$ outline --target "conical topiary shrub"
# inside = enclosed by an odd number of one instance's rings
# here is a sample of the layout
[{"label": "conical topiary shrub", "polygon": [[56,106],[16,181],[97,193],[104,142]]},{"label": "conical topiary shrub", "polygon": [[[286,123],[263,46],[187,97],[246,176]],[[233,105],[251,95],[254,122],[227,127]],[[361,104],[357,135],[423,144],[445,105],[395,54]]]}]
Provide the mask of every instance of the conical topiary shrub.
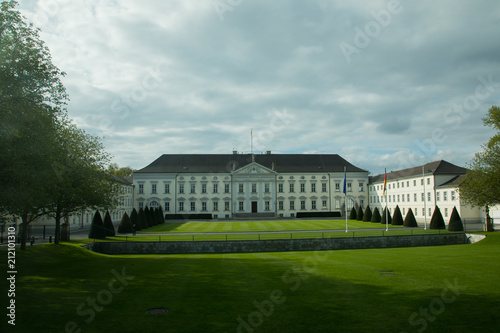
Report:
[{"label": "conical topiary shrub", "polygon": [[159,217],[160,215],[159,223],[161,224],[165,223],[165,216],[163,210],[163,209],[160,205],[159,210]]},{"label": "conical topiary shrub", "polygon": [[356,219],[359,221],[362,221],[364,216],[363,210],[361,206],[359,206],[357,211],[357,215]]},{"label": "conical topiary shrub", "polygon": [[148,224],[147,219],[145,212],[143,208],[142,207],[139,211],[138,215],[139,219],[139,223],[140,223],[142,229],[146,229],[148,228]]},{"label": "conical topiary shrub", "polygon": [[[392,224],[392,219],[390,213],[388,211],[387,207],[385,207],[383,212],[381,220],[381,224],[387,224],[385,223]],[[386,220],[386,215],[388,220],[387,222]]]},{"label": "conical topiary shrub", "polygon": [[446,228],[443,217],[438,206],[435,206],[435,207],[431,220],[430,225],[430,229],[444,229]]},{"label": "conical topiary shrub", "polygon": [[397,205],[395,209],[391,224],[394,225],[403,225],[404,222],[403,219],[399,206]]},{"label": "conical topiary shrub", "polygon": [[138,231],[142,229],[142,226],[140,222],[137,210],[134,208],[130,216],[130,219],[133,226],[135,226],[135,230]]},{"label": "conical topiary shrub", "polygon": [[106,236],[104,225],[101,215],[98,209],[97,211],[96,209],[89,232],[89,238],[92,239],[104,239]]},{"label": "conical topiary shrub", "polygon": [[154,226],[158,225],[158,216],[155,211],[156,210],[151,207],[150,208],[150,214],[151,218],[152,226]]},{"label": "conical topiary shrub", "polygon": [[133,226],[130,218],[127,213],[124,213],[124,214],[120,222],[118,229],[118,233],[122,233],[120,234],[127,233],[132,233],[132,226]]},{"label": "conical topiary shrub", "polygon": [[109,237],[115,236],[115,230],[110,213],[107,211],[105,215],[104,221],[104,225],[106,236]]},{"label": "conical topiary shrub", "polygon": [[375,208],[372,215],[371,222],[376,223],[380,223],[381,221],[381,217],[378,207],[375,207]]},{"label": "conical topiary shrub", "polygon": [[355,208],[353,207],[350,212],[349,219],[352,220],[356,220],[357,216],[357,213]]},{"label": "conical topiary shrub", "polygon": [[367,206],[364,213],[363,220],[365,222],[370,222],[372,217],[372,212],[369,206]]},{"label": "conical topiary shrub", "polygon": [[464,227],[460,216],[456,208],[457,207],[454,207],[448,224],[448,230],[451,231],[464,231]]},{"label": "conical topiary shrub", "polygon": [[406,227],[418,227],[418,225],[414,215],[412,209],[410,208],[407,213],[403,224]]}]

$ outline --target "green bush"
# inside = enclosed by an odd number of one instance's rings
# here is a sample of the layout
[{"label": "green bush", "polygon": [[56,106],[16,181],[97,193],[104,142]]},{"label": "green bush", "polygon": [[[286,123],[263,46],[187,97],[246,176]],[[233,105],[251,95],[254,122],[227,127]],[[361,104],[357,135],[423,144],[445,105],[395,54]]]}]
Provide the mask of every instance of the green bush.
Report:
[{"label": "green bush", "polygon": [[161,224],[165,223],[165,215],[161,206],[160,206],[158,210],[159,210],[159,218],[160,216],[159,223]]},{"label": "green bush", "polygon": [[150,208],[150,214],[151,218],[152,226],[155,226],[159,224],[158,221],[158,215],[156,213],[155,208],[154,210],[151,206]]},{"label": "green bush", "polygon": [[[387,224],[385,223],[392,224],[392,220],[391,216],[386,207],[383,212],[381,220],[381,224]],[[387,222],[386,220],[386,215],[388,220]]]},{"label": "green bush", "polygon": [[103,221],[100,213],[98,209],[96,211],[93,218],[89,232],[89,236],[87,236],[91,239],[104,239],[106,236],[106,234]]},{"label": "green bush", "polygon": [[358,219],[357,218],[357,213],[355,208],[353,207],[351,210],[349,217],[349,219],[354,220]]},{"label": "green bush", "polygon": [[130,218],[127,213],[124,213],[124,214],[120,222],[118,229],[118,233],[122,233],[120,234],[127,233],[132,233],[132,228],[133,226]]},{"label": "green bush", "polygon": [[363,210],[361,206],[359,206],[357,211],[357,215],[356,219],[359,221],[363,221],[363,219],[364,215]]},{"label": "green bush", "polygon": [[407,213],[403,224],[406,227],[418,227],[418,225],[414,215],[412,209],[410,208]]},{"label": "green bush", "polygon": [[142,226],[140,222],[137,210],[134,208],[130,216],[130,219],[133,226],[135,226],[135,230],[138,231],[142,229]]},{"label": "green bush", "polygon": [[451,231],[464,231],[464,227],[460,216],[456,208],[457,207],[454,207],[448,224],[448,230]]},{"label": "green bush", "polygon": [[445,229],[446,227],[442,215],[438,206],[435,206],[434,212],[431,219],[430,225],[430,229]]},{"label": "green bush", "polygon": [[380,223],[381,221],[381,217],[378,207],[375,207],[375,208],[372,215],[371,222],[376,223]]},{"label": "green bush", "polygon": [[108,210],[105,215],[104,221],[104,225],[106,236],[112,237],[113,236],[116,234],[114,226],[112,222],[112,219],[110,214]]},{"label": "green bush", "polygon": [[372,217],[372,212],[369,206],[367,206],[364,212],[363,221],[366,222],[370,222]]},{"label": "green bush", "polygon": [[142,207],[139,211],[138,215],[139,217],[139,222],[141,226],[142,229],[147,229],[149,227],[147,219],[146,214],[143,208]]},{"label": "green bush", "polygon": [[403,225],[404,222],[403,219],[401,211],[398,205],[397,205],[394,212],[391,224],[394,225]]}]

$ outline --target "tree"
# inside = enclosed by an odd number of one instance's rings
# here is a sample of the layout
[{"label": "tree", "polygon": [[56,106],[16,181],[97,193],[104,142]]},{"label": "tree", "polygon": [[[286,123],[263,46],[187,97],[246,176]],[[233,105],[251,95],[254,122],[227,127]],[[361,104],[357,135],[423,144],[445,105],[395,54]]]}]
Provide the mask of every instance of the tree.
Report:
[{"label": "tree", "polygon": [[433,214],[431,218],[430,227],[430,229],[446,229],[443,217],[438,206],[435,206],[435,208]]},{"label": "tree", "polygon": [[139,219],[139,224],[141,225],[141,229],[147,229],[149,227],[147,219],[146,214],[143,208],[140,208],[138,215]]},{"label": "tree", "polygon": [[368,222],[370,222],[372,217],[372,212],[369,206],[367,206],[364,213],[363,220],[363,221]]},{"label": "tree", "polygon": [[64,115],[68,98],[61,79],[65,74],[53,65],[50,53],[39,36],[39,30],[25,20],[16,9],[17,1],[5,1],[0,4],[1,8],[0,17],[0,153],[0,210],[21,217],[21,250],[26,249],[26,243],[28,224],[47,213],[46,207],[53,202],[50,194],[54,184],[55,175],[51,164],[50,155],[56,142],[56,131],[59,117]]},{"label": "tree", "polygon": [[351,211],[350,212],[349,219],[352,220],[356,220],[357,216],[357,213],[355,207],[352,207]]},{"label": "tree", "polygon": [[118,167],[120,166],[116,163],[111,163],[108,167],[108,173],[115,176],[123,178],[128,178],[132,176],[133,172],[137,171],[129,166],[123,167]]},{"label": "tree", "polygon": [[159,219],[159,224],[164,224],[165,222],[165,216],[163,210],[161,206],[160,205],[158,209]]},{"label": "tree", "polygon": [[131,222],[134,227],[135,225],[135,230],[138,231],[142,230],[142,226],[140,222],[138,213],[136,209],[134,208],[130,216]]},{"label": "tree", "polygon": [[376,223],[380,223],[381,221],[381,217],[378,207],[375,207],[375,208],[372,215],[371,222]]},{"label": "tree", "polygon": [[[387,224],[385,223],[392,224],[392,219],[390,213],[389,213],[387,208],[388,207],[384,208],[382,216],[380,223],[383,224]],[[387,222],[386,220],[387,217]]]},{"label": "tree", "polygon": [[359,206],[357,211],[357,215],[356,219],[359,221],[363,221],[363,219],[364,215],[363,210],[361,206]]},{"label": "tree", "polygon": [[483,145],[483,151],[476,153],[473,159],[468,164],[468,169],[466,177],[459,189],[460,197],[464,202],[474,206],[485,207],[486,215],[486,231],[492,231],[493,227],[489,213],[489,207],[500,204],[500,107],[496,106],[492,106],[488,111],[487,115],[483,120],[484,125],[492,127],[498,132],[490,139],[486,145]]},{"label": "tree", "polygon": [[403,224],[406,227],[418,227],[418,225],[414,215],[412,209],[410,208],[407,213]]},{"label": "tree", "polygon": [[103,221],[100,213],[98,209],[96,211],[93,218],[89,232],[89,236],[87,236],[91,239],[103,239],[106,237],[106,233]]},{"label": "tree", "polygon": [[115,236],[115,230],[110,213],[107,211],[105,215],[104,224],[104,225],[106,236],[111,236],[109,237]]},{"label": "tree", "polygon": [[133,226],[130,218],[127,213],[124,213],[124,214],[120,222],[118,229],[118,233],[122,234],[127,233],[132,233],[132,228]]},{"label": "tree", "polygon": [[454,207],[451,215],[449,221],[448,226],[448,230],[451,231],[464,231],[464,227],[460,216],[456,208],[457,207]]},{"label": "tree", "polygon": [[391,224],[394,225],[403,225],[404,221],[403,220],[401,211],[398,205],[397,205],[394,212]]}]

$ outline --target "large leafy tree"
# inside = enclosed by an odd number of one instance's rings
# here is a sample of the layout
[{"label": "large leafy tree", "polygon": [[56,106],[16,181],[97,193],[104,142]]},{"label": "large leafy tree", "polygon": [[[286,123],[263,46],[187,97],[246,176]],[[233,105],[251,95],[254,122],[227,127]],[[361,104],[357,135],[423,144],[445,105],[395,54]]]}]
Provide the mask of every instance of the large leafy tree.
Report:
[{"label": "large leafy tree", "polygon": [[131,168],[130,166],[122,167],[121,167],[116,163],[111,163],[108,167],[108,173],[118,177],[125,178],[131,177],[132,175],[136,170]]},{"label": "large leafy tree", "polygon": [[489,212],[489,207],[500,203],[500,107],[496,106],[492,106],[488,111],[487,115],[483,120],[484,125],[492,127],[498,132],[483,146],[483,151],[475,154],[475,156],[468,165],[467,177],[460,188],[460,196],[463,201],[474,206],[485,207],[487,221],[486,225],[487,231],[493,230]]},{"label": "large leafy tree", "polygon": [[5,1],[0,4],[0,140],[0,212],[21,217],[21,249],[25,249],[28,224],[45,213],[45,209],[50,202],[56,176],[52,169],[51,162],[47,157],[54,147],[58,125],[58,117],[63,116],[68,98],[61,79],[64,75],[53,63],[48,49],[39,36],[39,31],[26,21],[16,9],[17,1]]}]

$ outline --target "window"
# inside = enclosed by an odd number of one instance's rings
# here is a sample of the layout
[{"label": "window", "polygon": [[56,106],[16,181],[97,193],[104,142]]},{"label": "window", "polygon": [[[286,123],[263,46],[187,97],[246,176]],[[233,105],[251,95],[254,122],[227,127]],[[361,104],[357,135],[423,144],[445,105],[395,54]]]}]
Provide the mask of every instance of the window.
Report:
[{"label": "window", "polygon": [[143,184],[139,184],[138,192],[139,194],[143,194],[144,192],[144,186]]},{"label": "window", "polygon": [[336,182],[335,185],[335,190],[336,192],[340,192],[340,182]]},{"label": "window", "polygon": [[294,201],[290,201],[290,210],[294,210],[295,208]]},{"label": "window", "polygon": [[152,184],[152,192],[150,193],[155,194],[157,193],[157,184]]},{"label": "window", "polygon": [[430,178],[427,178],[427,185],[430,185]]},{"label": "window", "polygon": [[425,201],[425,194],[423,193],[421,193],[421,200],[422,202]]},{"label": "window", "polygon": [[397,197],[397,201],[399,204],[400,200],[400,196],[398,193]]},{"label": "window", "polygon": [[243,201],[239,201],[239,211],[243,211],[244,209],[244,202]]},{"label": "window", "polygon": [[414,202],[417,202],[417,193],[414,193]]},{"label": "window", "polygon": [[170,211],[170,202],[165,202],[164,209],[167,213],[168,212]]},{"label": "window", "polygon": [[213,211],[218,211],[218,203],[219,202],[215,201],[213,203]]},{"label": "window", "polygon": [[405,181],[401,182],[401,187],[404,188],[404,182]]},{"label": "window", "polygon": [[416,180],[413,180],[413,186],[416,186]]},{"label": "window", "polygon": [[165,194],[169,194],[170,192],[170,184],[165,184],[164,192]]},{"label": "window", "polygon": [[430,207],[428,210],[429,215],[428,213],[428,216],[430,216],[432,215],[432,211]]},{"label": "window", "polygon": [[391,202],[391,196],[387,196],[389,197],[389,202]]},{"label": "window", "polygon": [[360,192],[364,192],[364,183],[363,182],[359,182],[359,190]]},{"label": "window", "polygon": [[270,201],[265,201],[265,210],[268,211],[270,210]]},{"label": "window", "polygon": [[299,209],[304,210],[306,209],[306,201],[305,200],[301,200],[301,208]]},{"label": "window", "polygon": [[300,185],[300,192],[303,193],[305,192],[305,185],[306,184],[302,183]]},{"label": "window", "polygon": [[229,211],[230,209],[230,202],[229,201],[225,201],[225,205],[224,203],[225,207],[225,211]]},{"label": "window", "polygon": [[290,183],[289,186],[289,192],[293,193],[294,191],[294,183]]},{"label": "window", "polygon": [[283,210],[284,208],[284,202],[282,201],[278,201],[278,208],[279,210]]},{"label": "window", "polygon": [[251,186],[252,193],[256,193],[257,191],[257,186],[254,182]]},{"label": "window", "polygon": [[190,202],[190,209],[191,211],[195,211],[196,209],[196,202],[192,201],[194,202]]},{"label": "window", "polygon": [[444,191],[443,194],[443,200],[446,201],[448,200],[447,195],[447,191]]},{"label": "window", "polygon": [[410,194],[407,194],[407,202],[410,202]]},{"label": "window", "polygon": [[179,211],[184,211],[184,202],[180,201],[182,202],[179,202]]},{"label": "window", "polygon": [[456,192],[455,191],[451,191],[451,200],[454,201],[456,200]]},{"label": "window", "polygon": [[425,216],[425,208],[422,208],[422,215]]},{"label": "window", "polygon": [[[203,212],[207,211],[207,203],[206,201],[202,201],[202,211],[205,211]],[[193,206],[192,209],[193,211]]]},{"label": "window", "polygon": [[[327,200],[322,200],[322,207],[323,209],[327,209]],[[340,209],[340,205],[339,208],[336,209]],[[341,201],[339,200],[338,200],[339,202]]]},{"label": "window", "polygon": [[202,188],[201,192],[204,194],[207,193],[207,184],[202,184]]},{"label": "window", "polygon": [[224,193],[230,193],[230,184],[225,184],[224,187]]},{"label": "window", "polygon": [[436,192],[436,201],[440,201],[440,192]]},{"label": "window", "polygon": [[[143,202],[139,202],[139,209],[140,209],[144,207]],[[88,221],[88,214],[87,216],[87,223]]]},{"label": "window", "polygon": [[402,214],[404,217],[406,213],[405,212],[405,208],[403,208]]},{"label": "window", "polygon": [[192,183],[190,185],[190,193],[193,194],[195,193],[196,188],[196,184]]},{"label": "window", "polygon": [[316,210],[316,200],[312,200],[311,202],[311,206],[312,210]]},{"label": "window", "polygon": [[398,181],[397,183],[397,188],[401,187],[400,186],[400,183]]},{"label": "window", "polygon": [[312,193],[316,192],[316,184],[315,183],[311,183],[311,192],[314,192]]},{"label": "window", "polygon": [[347,192],[352,192],[352,183],[351,182],[347,182]]},{"label": "window", "polygon": [[414,210],[415,212],[415,216],[419,215],[418,214],[418,211],[416,207]]},{"label": "window", "polygon": [[448,217],[448,208],[445,208],[445,217]]},{"label": "window", "polygon": [[424,182],[422,178],[421,181],[421,185],[424,185]]},{"label": "window", "polygon": [[283,184],[281,183],[279,184],[278,185],[278,191],[279,193],[283,193]]},{"label": "window", "polygon": [[239,193],[243,193],[244,191],[244,184],[239,184]]},{"label": "window", "polygon": [[216,194],[218,193],[218,184],[213,184],[213,193]]},{"label": "window", "polygon": [[180,194],[184,194],[184,184],[179,184],[179,192]]},{"label": "window", "polygon": [[410,184],[409,186],[410,182],[408,180],[407,183],[407,187],[410,187]]},{"label": "window", "polygon": [[322,183],[322,192],[327,192],[327,184],[326,183]]},{"label": "window", "polygon": [[427,201],[430,202],[431,200],[431,194],[429,191],[427,194]]},{"label": "window", "polygon": [[270,191],[270,184],[266,183],[265,185],[264,183],[264,191],[265,193],[269,193]]}]

